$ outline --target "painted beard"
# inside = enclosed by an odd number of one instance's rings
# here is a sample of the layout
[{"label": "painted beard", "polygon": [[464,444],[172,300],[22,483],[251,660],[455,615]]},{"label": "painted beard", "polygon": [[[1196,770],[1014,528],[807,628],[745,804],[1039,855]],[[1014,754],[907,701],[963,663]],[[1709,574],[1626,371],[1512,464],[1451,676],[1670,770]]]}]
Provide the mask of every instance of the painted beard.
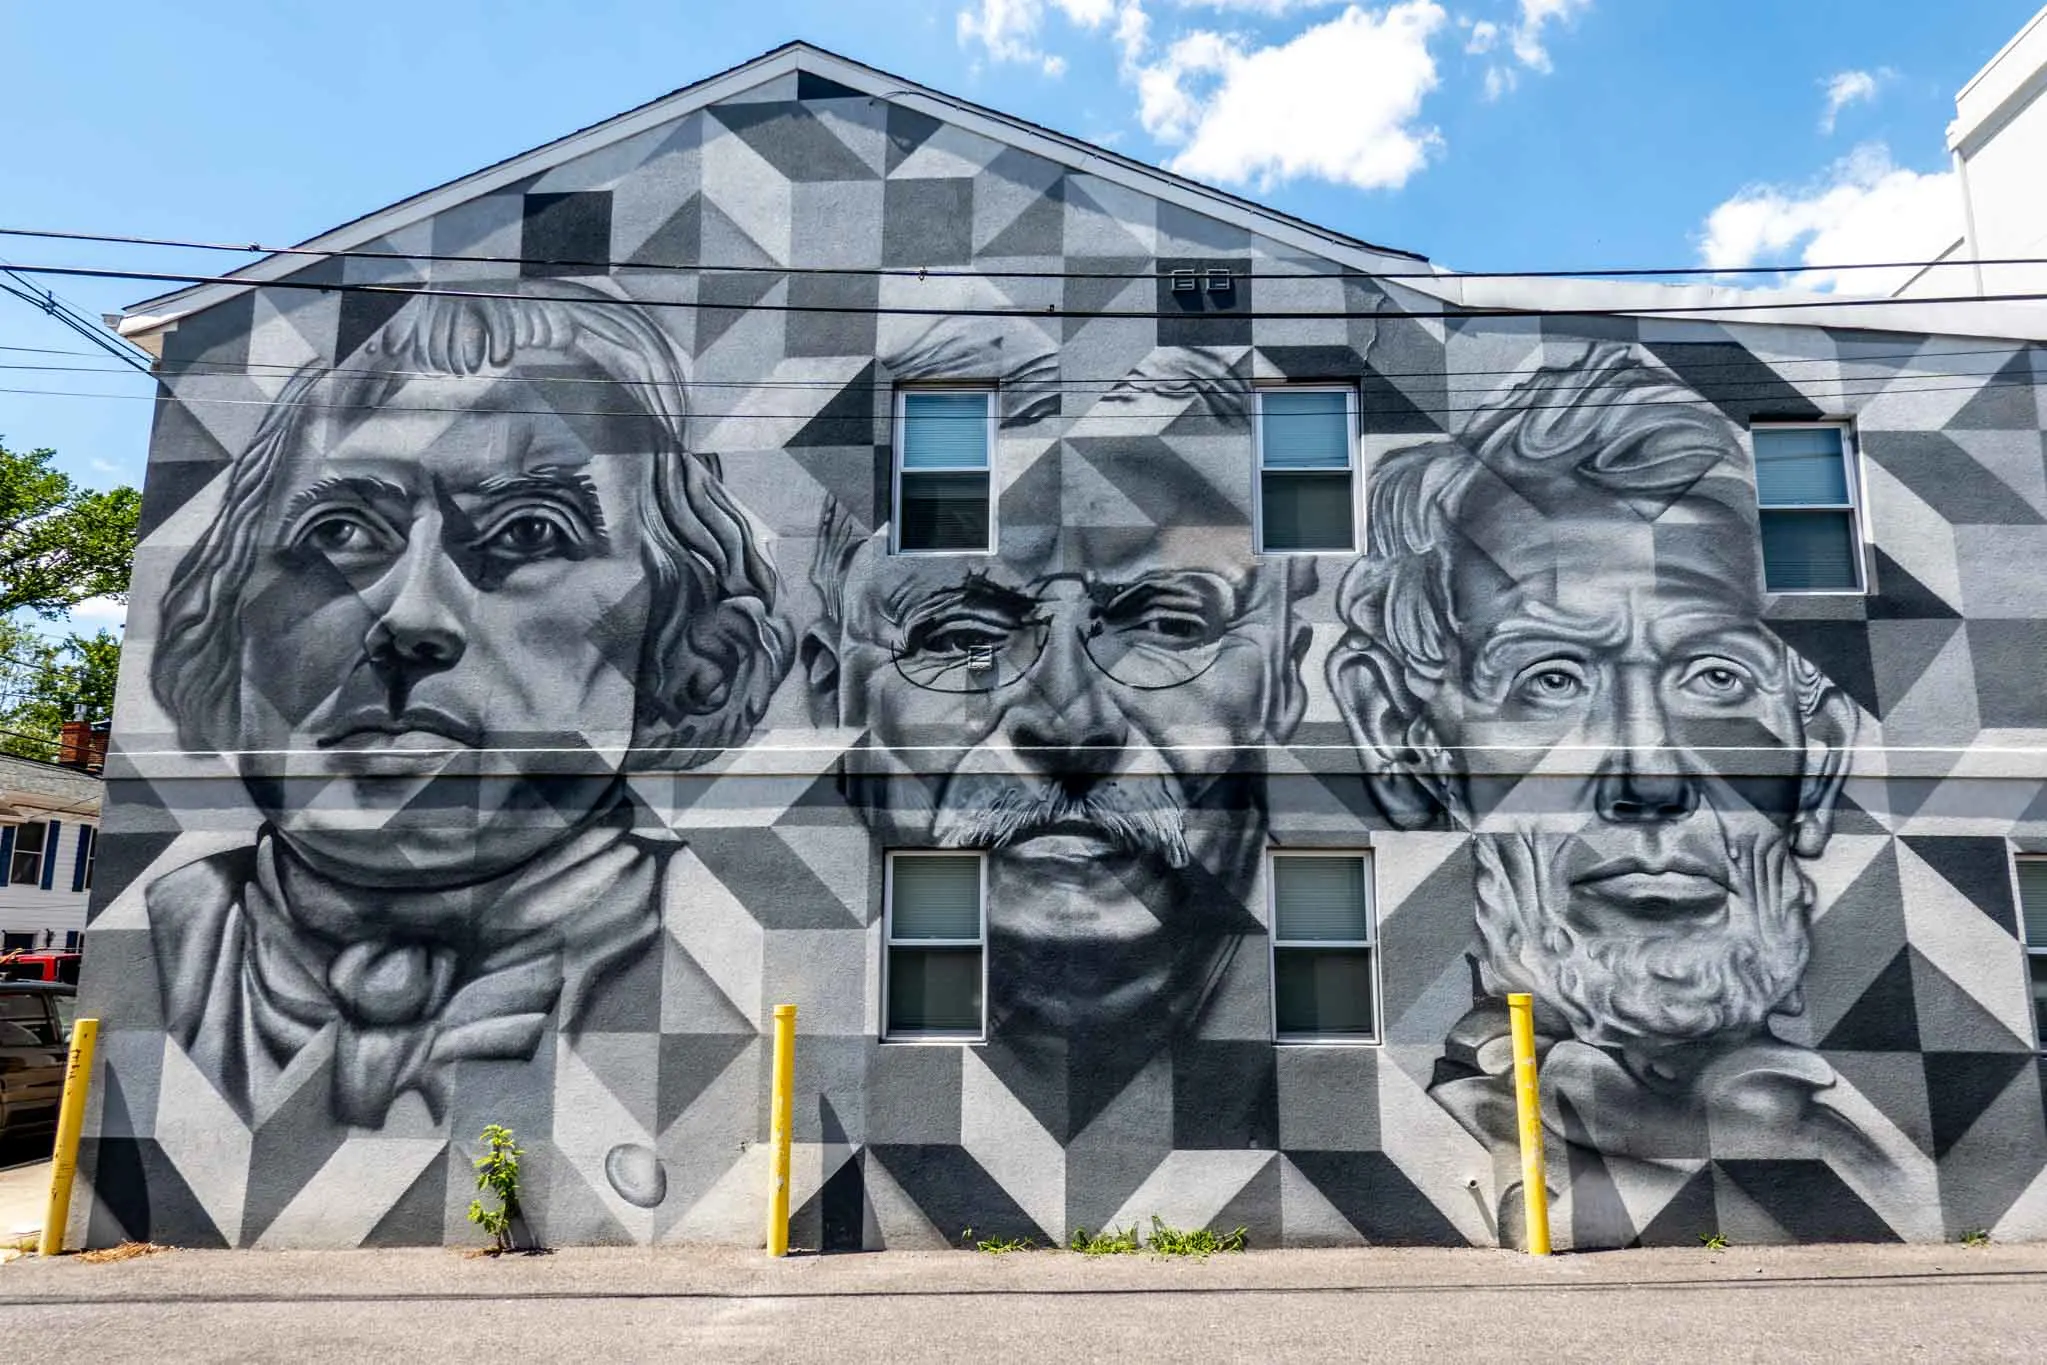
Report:
[{"label": "painted beard", "polygon": [[1813,886],[1793,861],[1788,840],[1780,833],[1736,836],[1722,827],[1726,864],[1734,881],[1723,921],[1709,931],[1663,930],[1646,922],[1637,933],[1590,932],[1572,922],[1569,885],[1558,866],[1568,838],[1493,833],[1475,836],[1477,921],[1485,947],[1484,986],[1494,994],[1523,989],[1568,1018],[1577,1037],[1592,1044],[1661,1048],[1754,1034],[1773,1012],[1798,1012],[1798,989],[1810,952],[1807,915],[1814,898]]}]

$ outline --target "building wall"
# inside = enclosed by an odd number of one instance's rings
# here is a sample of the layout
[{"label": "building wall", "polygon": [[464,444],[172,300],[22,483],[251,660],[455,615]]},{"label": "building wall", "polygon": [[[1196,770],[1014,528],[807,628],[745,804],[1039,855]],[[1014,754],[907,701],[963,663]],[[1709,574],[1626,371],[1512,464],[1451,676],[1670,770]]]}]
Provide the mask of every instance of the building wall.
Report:
[{"label": "building wall", "polygon": [[[299,284],[428,284],[482,299],[272,286],[184,321],[165,338],[85,1002],[105,1020],[79,1218],[89,1238],[285,1246],[463,1241],[475,1133],[504,1122],[526,1147],[524,1215],[548,1242],[758,1241],[769,1012],[798,1004],[796,1239],[833,1247],[927,1245],[1145,1221],[1246,1226],[1256,1243],[1512,1241],[1517,1205],[1498,994],[1539,994],[1559,1239],[1569,1245],[2041,1234],[2047,1134],[2010,855],[2047,848],[2037,661],[2047,653],[2047,487],[2037,349],[1976,340],[1648,320],[1447,318],[1423,295],[804,73],[639,135],[386,238],[394,256],[311,267]],[[1369,850],[1377,915],[1376,1042],[1274,1043],[1267,851]],[[988,850],[987,1041],[882,1042],[886,852],[948,845]],[[997,554],[967,559],[889,556],[893,390],[903,382],[997,381]],[[1369,553],[1301,558],[1253,554],[1255,384],[1346,384],[1356,396]],[[1761,591],[1750,421],[1853,421],[1869,592],[1772,598]],[[1176,296],[1156,270],[1237,271],[1230,296]]]},{"label": "building wall", "polygon": [[[1980,266],[1981,291],[1991,294],[2037,293],[2047,286],[2047,266],[2037,262],[2047,254],[2047,194],[2043,194],[2037,168],[2047,156],[2047,54],[2047,9],[2042,10],[1956,95],[1957,117],[1948,129],[1948,145],[1956,160],[1969,237],[1966,254],[1977,260],[2015,262]],[[1941,276],[1960,276],[1960,270],[1941,270]]]},{"label": "building wall", "polygon": [[73,889],[77,878],[80,842],[96,827],[73,818],[57,818],[54,838],[47,837],[45,858],[50,870],[49,887],[45,890],[40,878],[32,882],[13,883],[4,871],[0,875],[0,934],[33,936],[33,947],[43,947],[47,936],[56,947],[64,947],[70,934],[82,934],[86,926],[89,892]]}]

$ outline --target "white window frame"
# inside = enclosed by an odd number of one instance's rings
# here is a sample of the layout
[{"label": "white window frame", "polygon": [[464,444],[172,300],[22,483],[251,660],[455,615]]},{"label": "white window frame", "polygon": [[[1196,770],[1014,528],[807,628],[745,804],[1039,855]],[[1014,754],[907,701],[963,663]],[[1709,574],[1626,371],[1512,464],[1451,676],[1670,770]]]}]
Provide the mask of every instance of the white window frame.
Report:
[{"label": "white window frame", "polygon": [[2023,986],[2028,1012],[2034,1022],[2036,1052],[2047,1053],[2047,1035],[2041,1032],[2038,1009],[2033,998],[2031,968],[2035,958],[2047,958],[2047,944],[2034,945],[2027,938],[2022,884],[2018,867],[2023,863],[2047,863],[2047,853],[2017,851],[2010,858],[2010,871],[2017,936],[2022,950]]},{"label": "white window frame", "polygon": [[[1364,520],[1365,505],[1360,454],[1359,389],[1355,383],[1333,382],[1258,384],[1253,389],[1253,424],[1254,446],[1252,501],[1253,553],[1262,557],[1354,556],[1362,553],[1367,538]],[[1345,548],[1308,550],[1266,549],[1263,529],[1264,453],[1265,395],[1284,392],[1336,392],[1345,395],[1353,535],[1351,545]],[[1277,474],[1334,472],[1275,470]]]},{"label": "white window frame", "polygon": [[[1761,513],[1770,510],[1847,511],[1854,540],[1853,553],[1857,584],[1853,589],[1769,589],[1767,563],[1763,564],[1764,586],[1767,595],[1792,597],[1867,596],[1869,592],[1868,547],[1871,543],[1871,529],[1867,524],[1861,449],[1852,420],[1824,419],[1793,421],[1752,420],[1747,426],[1758,513],[1758,551],[1761,555]],[[1799,504],[1766,509],[1761,502],[1760,477],[1754,437],[1757,430],[1774,431],[1824,428],[1840,432],[1845,479],[1849,501],[1844,504]]]},{"label": "white window frame", "polygon": [[[882,949],[880,976],[880,1037],[883,1042],[897,1043],[976,1044],[986,1040],[989,992],[988,905],[988,859],[985,851],[974,849],[892,849],[885,852]],[[911,949],[974,948],[980,950],[981,976],[981,1020],[977,1030],[898,1030],[891,1028],[889,971],[894,948],[900,947]],[[974,857],[978,863],[979,936],[971,940],[917,938],[897,941],[893,935],[894,917],[895,866],[899,858],[944,857]]]},{"label": "white window frame", "polygon": [[[897,386],[893,397],[890,523],[890,554],[908,556],[988,556],[997,553],[998,505],[997,461],[999,446],[999,393],[997,385],[983,382],[924,382]],[[925,467],[909,472],[922,474],[969,473],[984,475],[988,482],[988,521],[985,549],[906,549],[901,546],[902,508],[907,399],[913,393],[960,392],[985,394],[987,413],[987,462],[985,467]]]},{"label": "white window frame", "polygon": [[[1377,931],[1376,860],[1371,847],[1317,848],[1303,847],[1287,849],[1268,849],[1265,869],[1268,949],[1269,1019],[1273,1041],[1279,1046],[1378,1047],[1384,1043],[1383,953]],[[1281,1032],[1278,1017],[1278,955],[1284,949],[1364,949],[1369,951],[1373,998],[1372,1034],[1368,1037],[1354,1034],[1302,1034]],[[1363,940],[1282,940],[1278,935],[1276,862],[1282,859],[1348,857],[1362,860],[1368,938]]]},{"label": "white window frame", "polygon": [[[15,836],[11,846],[6,885],[40,888],[43,863],[52,853],[50,825],[48,820],[32,820],[23,822],[15,827]],[[36,859],[33,872],[27,878],[18,878],[13,875],[15,861],[31,854],[22,848],[22,833],[30,827],[39,827],[42,832],[42,843],[39,851],[33,855]]]},{"label": "white window frame", "polygon": [[99,838],[97,826],[80,823],[78,837],[86,841],[86,856],[82,884],[79,889],[80,895],[92,891]]}]

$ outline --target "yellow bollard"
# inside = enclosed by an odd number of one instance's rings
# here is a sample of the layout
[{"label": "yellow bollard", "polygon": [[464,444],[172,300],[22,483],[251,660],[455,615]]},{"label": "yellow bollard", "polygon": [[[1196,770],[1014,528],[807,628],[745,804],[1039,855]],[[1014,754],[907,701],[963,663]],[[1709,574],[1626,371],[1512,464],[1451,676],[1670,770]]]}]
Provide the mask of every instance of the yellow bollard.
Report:
[{"label": "yellow bollard", "polygon": [[788,1250],[792,1119],[793,1109],[793,1050],[795,1030],[796,1006],[791,1003],[775,1007],[770,1127],[772,1171],[767,1236],[767,1254],[778,1257],[786,1255]]},{"label": "yellow bollard", "polygon": [[54,1151],[49,1194],[39,1247],[41,1257],[54,1257],[62,1252],[67,1222],[99,1021],[95,1018],[76,1019],[71,1040]]},{"label": "yellow bollard", "polygon": [[1533,1021],[1533,997],[1525,992],[1508,995],[1513,1049],[1527,1245],[1528,1254],[1547,1257],[1551,1250],[1542,1125]]}]

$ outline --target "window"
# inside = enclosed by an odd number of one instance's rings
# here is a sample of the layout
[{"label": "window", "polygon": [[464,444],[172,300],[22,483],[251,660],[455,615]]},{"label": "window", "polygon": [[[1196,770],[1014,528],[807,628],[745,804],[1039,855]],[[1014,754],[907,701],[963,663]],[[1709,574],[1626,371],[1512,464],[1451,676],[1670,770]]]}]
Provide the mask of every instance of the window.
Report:
[{"label": "window", "polygon": [[978,1039],[983,1033],[985,859],[978,853],[895,852],[888,855],[885,897],[884,1033],[886,1037]]},{"label": "window", "polygon": [[1257,391],[1257,548],[1260,553],[1356,552],[1356,470],[1357,390],[1334,387],[1287,387]]},{"label": "window", "polygon": [[58,1025],[46,1003],[46,996],[39,992],[23,992],[16,994],[0,994],[0,1043],[8,1046],[49,1048],[58,1046],[61,1040]]},{"label": "window", "polygon": [[9,884],[40,884],[45,843],[48,835],[48,825],[42,821],[19,825],[14,831]]},{"label": "window", "polygon": [[895,551],[907,553],[993,553],[994,545],[991,454],[994,446],[994,391],[952,388],[898,391],[896,424]]},{"label": "window", "polygon": [[96,827],[88,825],[80,825],[72,875],[72,890],[76,893],[90,891],[98,843]]},{"label": "window", "polygon": [[1275,1033],[1279,1041],[1368,1042],[1377,1040],[1377,969],[1369,853],[1275,853],[1270,859],[1270,897]]},{"label": "window", "polygon": [[2019,856],[2016,861],[2021,923],[2026,951],[2031,993],[2036,1021],[2036,1043],[2043,1050],[2047,1050],[2047,856]]},{"label": "window", "polygon": [[1847,430],[1839,425],[1756,426],[1752,429],[1766,586],[1770,592],[1859,592],[1862,588],[1861,554]]}]

